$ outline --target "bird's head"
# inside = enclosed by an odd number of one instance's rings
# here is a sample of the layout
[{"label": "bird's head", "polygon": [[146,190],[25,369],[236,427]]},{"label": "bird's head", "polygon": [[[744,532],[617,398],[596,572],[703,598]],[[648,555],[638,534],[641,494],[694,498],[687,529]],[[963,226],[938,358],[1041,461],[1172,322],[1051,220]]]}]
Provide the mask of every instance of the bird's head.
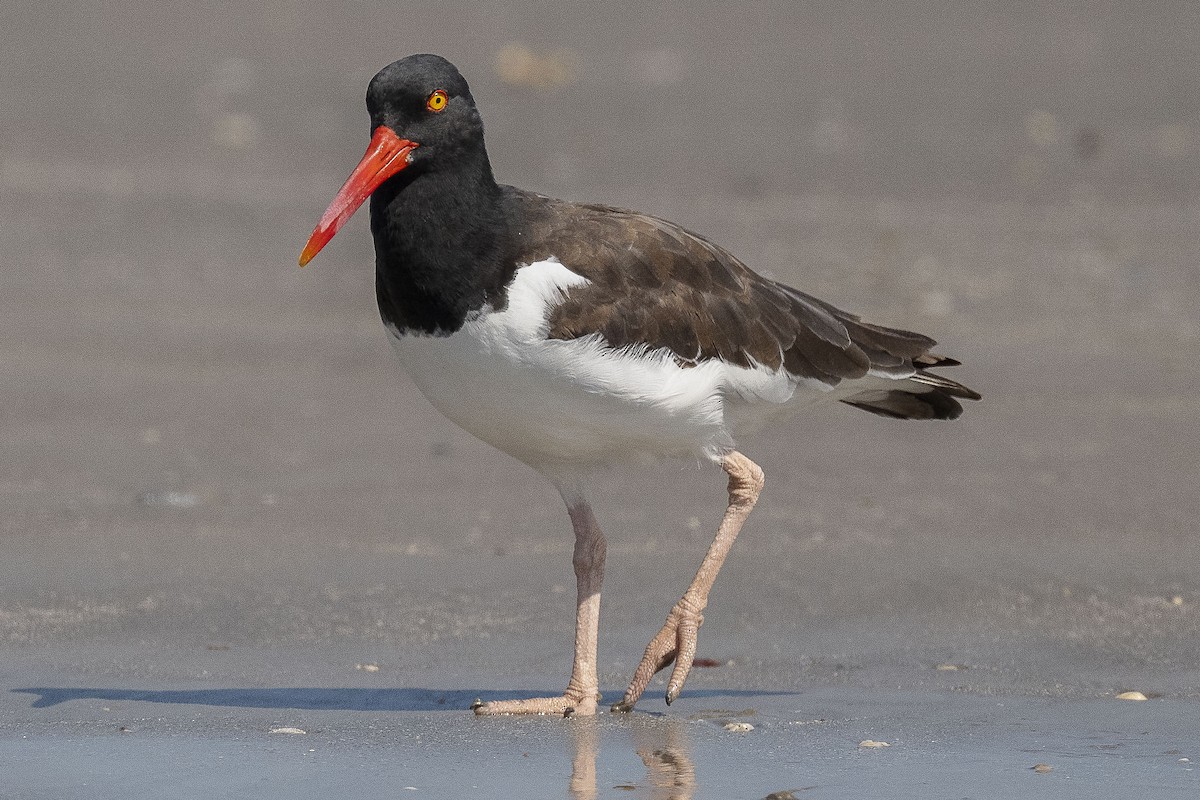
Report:
[{"label": "bird's head", "polygon": [[374,76],[368,87],[366,100],[372,127],[372,137],[365,154],[325,212],[309,239],[299,259],[301,267],[312,260],[370,195],[391,178],[406,170],[411,175],[458,163],[463,158],[482,153],[483,125],[466,81],[454,65],[440,56],[421,54],[406,57],[389,65]]}]

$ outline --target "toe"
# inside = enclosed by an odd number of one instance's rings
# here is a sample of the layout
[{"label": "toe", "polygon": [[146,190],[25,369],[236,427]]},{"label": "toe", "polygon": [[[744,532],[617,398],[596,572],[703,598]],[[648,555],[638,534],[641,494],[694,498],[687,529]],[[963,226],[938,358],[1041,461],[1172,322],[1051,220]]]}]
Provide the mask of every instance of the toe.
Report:
[{"label": "toe", "polygon": [[682,690],[693,663],[696,651],[698,626],[694,621],[685,619],[679,624],[678,633],[677,656],[675,660],[675,666],[668,684],[665,701],[670,704],[676,699]]},{"label": "toe", "polygon": [[515,715],[586,716],[595,715],[599,694],[593,691],[579,695],[573,693],[555,697],[547,697],[516,700],[503,700],[472,704],[473,712],[479,716]]}]

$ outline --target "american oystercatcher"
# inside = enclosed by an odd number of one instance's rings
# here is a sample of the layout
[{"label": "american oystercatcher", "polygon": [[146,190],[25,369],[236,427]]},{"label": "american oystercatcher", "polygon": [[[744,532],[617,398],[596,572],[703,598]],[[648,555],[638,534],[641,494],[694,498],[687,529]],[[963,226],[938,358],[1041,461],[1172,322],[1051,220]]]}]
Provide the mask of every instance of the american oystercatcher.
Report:
[{"label": "american oystercatcher", "polygon": [[367,151],[323,216],[300,256],[301,267],[310,261],[369,196],[375,246],[378,306],[395,352],[420,390],[439,411],[473,435],[535,468],[556,486],[566,505],[575,536],[573,563],[578,585],[575,651],[571,677],[563,696],[476,703],[476,714],[594,714],[599,700],[596,656],[606,542],[584,494],[587,475],[602,466],[662,457],[700,458],[718,464],[728,475],[729,506],[694,579],[647,648],[616,711],[632,709],[654,674],[674,662],[665,701],[677,699],[693,661],[708,594],[726,555],[764,485],[763,471],[735,448],[735,437],[817,402],[836,400],[873,413],[904,419],[953,419],[961,414],[960,398],[979,400],[978,393],[928,370],[960,363],[929,352],[935,341],[920,334],[873,325],[816,298],[758,275],[720,247],[670,222],[627,210],[557,200],[495,182],[485,147],[483,123],[467,83],[454,65],[437,55],[404,57],[372,78],[366,96],[373,134]]}]

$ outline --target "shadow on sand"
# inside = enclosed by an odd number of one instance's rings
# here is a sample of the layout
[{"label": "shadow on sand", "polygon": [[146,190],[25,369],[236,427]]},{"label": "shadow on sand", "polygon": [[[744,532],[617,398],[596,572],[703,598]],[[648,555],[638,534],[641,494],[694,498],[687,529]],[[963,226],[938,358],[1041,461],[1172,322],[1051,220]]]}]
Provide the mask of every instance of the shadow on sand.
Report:
[{"label": "shadow on sand", "polygon": [[[402,688],[379,689],[365,688],[241,688],[174,690],[153,690],[74,687],[32,687],[11,690],[15,692],[37,695],[31,707],[44,708],[75,700],[132,701],[252,708],[364,711],[460,711],[468,709],[475,700],[520,699],[552,695],[553,691]],[[753,690],[684,690],[680,699],[756,697],[794,693]],[[611,690],[606,696],[620,697],[621,691]]]}]

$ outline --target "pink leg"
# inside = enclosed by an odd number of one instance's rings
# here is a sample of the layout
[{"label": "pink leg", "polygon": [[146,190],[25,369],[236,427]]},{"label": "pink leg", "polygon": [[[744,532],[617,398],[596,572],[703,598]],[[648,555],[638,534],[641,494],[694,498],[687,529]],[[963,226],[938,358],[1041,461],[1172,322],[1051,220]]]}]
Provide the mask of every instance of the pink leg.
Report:
[{"label": "pink leg", "polygon": [[649,644],[621,701],[611,708],[615,711],[630,711],[642,695],[654,674],[673,662],[675,666],[667,686],[666,701],[670,705],[678,696],[690,671],[696,650],[698,628],[702,625],[709,592],[724,561],[746,518],[754,506],[764,484],[763,472],[754,462],[734,450],[722,459],[721,465],[728,475],[729,504],[715,538],[690,586],[669,613],[665,624]]},{"label": "pink leg", "polygon": [[603,581],[606,552],[606,542],[589,505],[579,495],[564,493],[575,535],[573,564],[577,582],[577,615],[574,659],[571,678],[563,696],[520,700],[496,701],[476,705],[473,710],[479,715],[525,714],[594,715],[599,699],[597,668],[597,652],[601,586]]}]

